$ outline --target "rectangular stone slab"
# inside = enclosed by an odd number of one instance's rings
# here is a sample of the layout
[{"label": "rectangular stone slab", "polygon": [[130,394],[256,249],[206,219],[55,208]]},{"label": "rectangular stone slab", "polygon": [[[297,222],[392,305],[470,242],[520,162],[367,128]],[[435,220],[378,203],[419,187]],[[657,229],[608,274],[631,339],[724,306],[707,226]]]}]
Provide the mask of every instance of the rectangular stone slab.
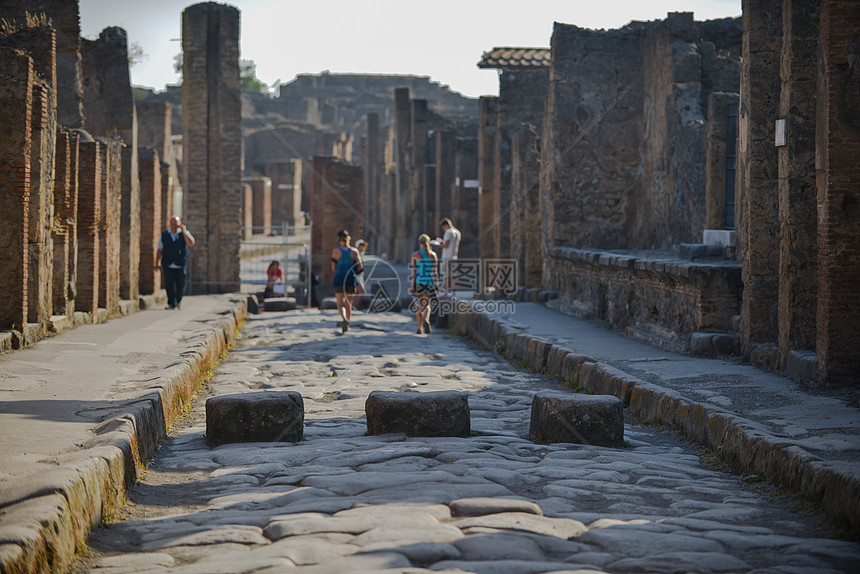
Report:
[{"label": "rectangular stone slab", "polygon": [[535,394],[532,404],[529,435],[532,441],[543,443],[564,442],[599,446],[618,447],[623,446],[624,428],[623,409],[621,400],[611,395],[588,395],[573,393],[552,392]]},{"label": "rectangular stone slab", "polygon": [[304,406],[301,394],[295,391],[269,391],[263,392],[235,394],[212,397],[206,400],[206,440],[212,446],[228,443],[247,442],[297,442],[302,440],[303,434]]},{"label": "rectangular stone slab", "polygon": [[444,391],[423,393],[415,392],[372,391],[368,397],[365,407],[367,421],[368,435],[403,432],[408,436],[438,437],[443,436],[467,437],[471,435],[470,423],[470,413],[467,394],[454,391]]}]

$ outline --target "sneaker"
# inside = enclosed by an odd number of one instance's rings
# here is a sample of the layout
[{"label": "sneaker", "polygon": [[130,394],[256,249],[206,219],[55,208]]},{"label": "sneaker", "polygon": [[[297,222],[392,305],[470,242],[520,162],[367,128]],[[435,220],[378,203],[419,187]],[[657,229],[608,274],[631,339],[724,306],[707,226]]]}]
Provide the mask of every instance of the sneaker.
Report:
[{"label": "sneaker", "polygon": [[174,305],[169,305],[164,309],[167,310],[172,310],[176,308]]},{"label": "sneaker", "polygon": [[177,303],[176,308],[178,310],[182,309],[181,308],[181,303]]},{"label": "sneaker", "polygon": [[425,329],[427,334],[430,334],[431,332],[432,331],[431,326],[429,319],[425,319]]},{"label": "sneaker", "polygon": [[343,321],[342,326],[342,332],[344,333],[348,331],[349,329],[349,322],[347,321]]}]

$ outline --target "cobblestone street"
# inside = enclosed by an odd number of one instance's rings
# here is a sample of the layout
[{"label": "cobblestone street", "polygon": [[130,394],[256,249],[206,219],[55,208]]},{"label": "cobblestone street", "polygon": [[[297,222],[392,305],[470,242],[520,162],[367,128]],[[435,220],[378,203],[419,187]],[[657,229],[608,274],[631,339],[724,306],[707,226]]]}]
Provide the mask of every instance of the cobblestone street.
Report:
[{"label": "cobblestone street", "polygon": [[[75,572],[147,572],[216,573],[473,572],[481,574],[524,574],[542,572],[755,572],[759,573],[856,572],[860,559],[860,544],[838,539],[837,527],[755,477],[740,477],[715,468],[719,460],[666,429],[628,419],[625,425],[625,448],[616,449],[567,444],[536,445],[527,438],[533,393],[560,386],[560,382],[522,370],[465,339],[436,330],[429,336],[415,335],[414,320],[405,314],[355,314],[348,333],[340,335],[335,311],[300,310],[249,316],[239,340],[185,420],[161,446],[121,512],[88,539],[88,557],[76,565]],[[205,445],[205,397],[254,390],[292,390],[301,392],[306,410],[304,440],[299,443]],[[453,390],[469,392],[471,438],[407,438],[402,435],[365,436],[364,403],[372,390],[428,391]]]}]

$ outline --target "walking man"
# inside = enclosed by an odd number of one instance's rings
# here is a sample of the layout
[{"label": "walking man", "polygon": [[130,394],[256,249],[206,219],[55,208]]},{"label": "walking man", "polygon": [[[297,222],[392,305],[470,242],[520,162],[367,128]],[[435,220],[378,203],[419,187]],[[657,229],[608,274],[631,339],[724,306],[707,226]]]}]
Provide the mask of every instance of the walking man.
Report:
[{"label": "walking man", "polygon": [[168,300],[167,309],[180,309],[185,286],[188,247],[192,247],[195,243],[195,239],[178,216],[171,216],[169,223],[169,228],[163,231],[158,243],[156,257],[155,270],[162,269]]},{"label": "walking man", "polygon": [[443,295],[447,296],[450,292],[451,296],[455,294],[455,282],[453,276],[453,261],[458,258],[458,253],[461,236],[461,232],[455,228],[449,218],[444,218],[441,222],[441,226],[444,233],[442,238],[437,238],[437,240],[442,247],[442,252],[441,256],[444,278]]}]

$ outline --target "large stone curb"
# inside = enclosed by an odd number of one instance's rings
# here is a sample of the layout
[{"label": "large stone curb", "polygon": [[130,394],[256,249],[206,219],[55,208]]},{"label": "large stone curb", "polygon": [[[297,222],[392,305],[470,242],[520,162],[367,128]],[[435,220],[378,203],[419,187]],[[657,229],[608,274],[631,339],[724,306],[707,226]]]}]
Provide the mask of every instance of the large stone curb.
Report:
[{"label": "large stone curb", "polygon": [[135,482],[141,465],[150,457],[174,420],[180,416],[195,390],[235,338],[246,313],[246,297],[225,300],[225,309],[205,322],[185,341],[186,345],[177,355],[177,361],[164,370],[158,380],[150,383],[153,392],[129,401],[121,413],[102,423],[94,431],[96,436],[80,451],[63,459],[56,470],[36,476],[23,477],[7,482],[0,494],[0,574],[15,573],[65,572],[72,566],[77,552],[83,549],[89,533],[104,520],[111,520],[123,502],[127,491]]},{"label": "large stone curb", "polygon": [[609,365],[518,331],[514,327],[473,308],[469,312],[449,315],[451,331],[471,338],[502,355],[511,362],[571,383],[574,388],[597,394],[609,394],[617,396],[632,415],[642,421],[659,422],[679,429],[691,439],[715,451],[735,472],[756,474],[776,481],[789,491],[811,497],[819,502],[822,509],[837,520],[846,522],[855,531],[860,531],[860,478],[837,468],[813,454],[772,434],[754,422],[710,405],[691,401],[671,389],[647,382]]}]

